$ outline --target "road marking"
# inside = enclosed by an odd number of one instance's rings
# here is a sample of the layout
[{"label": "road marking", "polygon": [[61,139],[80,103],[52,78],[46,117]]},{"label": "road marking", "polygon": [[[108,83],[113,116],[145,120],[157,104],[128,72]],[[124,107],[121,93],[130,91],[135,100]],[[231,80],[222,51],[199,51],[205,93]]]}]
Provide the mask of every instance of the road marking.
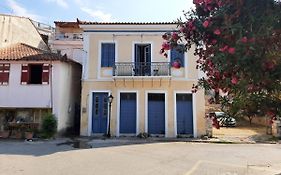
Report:
[{"label": "road marking", "polygon": [[[248,165],[243,166],[241,165],[236,165],[228,163],[224,163],[211,161],[205,160],[201,160],[197,161],[191,169],[184,174],[185,175],[192,175],[192,173],[194,173],[202,163],[212,164],[215,165],[219,165],[228,166],[241,168],[247,170],[248,170]],[[260,167],[251,167],[252,170],[257,170],[269,172],[274,173],[281,173],[275,170],[267,169]],[[218,166],[220,167],[222,166]]]},{"label": "road marking", "polygon": [[197,161],[193,167],[186,173],[184,174],[187,175],[191,175],[191,173],[195,172],[195,171],[203,161],[202,160],[198,160],[200,161]]}]

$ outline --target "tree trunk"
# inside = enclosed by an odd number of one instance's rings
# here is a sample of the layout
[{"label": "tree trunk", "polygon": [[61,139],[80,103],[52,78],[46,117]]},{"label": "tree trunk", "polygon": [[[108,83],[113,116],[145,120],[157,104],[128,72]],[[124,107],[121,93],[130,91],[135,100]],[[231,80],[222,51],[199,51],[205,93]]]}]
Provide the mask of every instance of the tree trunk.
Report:
[{"label": "tree trunk", "polygon": [[252,123],[253,116],[248,116],[249,122],[251,127]]}]

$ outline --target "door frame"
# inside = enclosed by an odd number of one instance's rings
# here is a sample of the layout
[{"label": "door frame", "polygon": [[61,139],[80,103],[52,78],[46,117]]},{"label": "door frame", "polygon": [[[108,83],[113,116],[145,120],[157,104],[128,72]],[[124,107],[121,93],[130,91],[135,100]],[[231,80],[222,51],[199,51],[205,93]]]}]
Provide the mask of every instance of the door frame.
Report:
[{"label": "door frame", "polygon": [[132,63],[136,62],[135,61],[135,45],[138,44],[142,45],[149,44],[151,45],[151,54],[150,52],[151,58],[151,62],[153,62],[153,56],[152,58],[153,54],[153,42],[151,41],[133,41],[132,44]]},{"label": "door frame", "polygon": [[148,94],[164,94],[165,98],[165,117],[164,115],[165,119],[165,137],[168,137],[168,101],[167,97],[168,99],[167,91],[159,90],[148,90],[146,91],[145,92],[145,132],[148,133]]},{"label": "door frame", "polygon": [[[139,91],[137,90],[119,90],[117,93],[117,101],[118,99],[117,106],[117,111],[116,128],[116,136],[119,137],[120,135],[120,102],[121,99],[120,94],[123,93],[136,93],[136,135],[135,133],[136,137],[139,133]],[[130,134],[121,134],[122,135],[132,135]]]},{"label": "door frame", "polygon": [[[88,107],[89,112],[88,113],[88,136],[89,136],[93,135],[92,128],[93,130],[92,126],[93,128],[92,123],[92,114],[93,110],[92,107],[93,103],[92,105],[93,101],[93,93],[107,93],[108,95],[113,93],[109,90],[90,90],[89,92]],[[108,106],[107,125],[108,127],[108,125],[109,119],[108,121],[109,115],[109,103]]]},{"label": "door frame", "polygon": [[192,106],[193,114],[192,112],[193,118],[193,137],[196,138],[197,136],[197,128],[196,111],[196,94],[191,92],[192,91],[174,91],[174,133],[176,138],[177,134],[177,106],[176,95],[179,94],[191,94],[192,96]]}]

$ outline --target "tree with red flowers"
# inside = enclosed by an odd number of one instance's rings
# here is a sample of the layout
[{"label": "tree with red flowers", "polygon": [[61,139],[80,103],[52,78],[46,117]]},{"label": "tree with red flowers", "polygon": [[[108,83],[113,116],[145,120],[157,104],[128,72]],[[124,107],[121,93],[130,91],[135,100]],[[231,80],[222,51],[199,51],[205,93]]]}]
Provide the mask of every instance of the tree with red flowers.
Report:
[{"label": "tree with red flowers", "polygon": [[[281,5],[280,1],[272,0],[194,0],[195,8],[185,14],[186,20],[178,19],[178,30],[174,32],[163,35],[164,42],[162,46],[161,52],[165,54],[167,50],[176,46],[180,43],[184,43],[186,51],[194,47],[194,55],[197,56],[197,68],[204,72],[206,76],[198,80],[198,84],[193,86],[193,91],[196,92],[198,88],[202,87],[208,90],[212,90],[220,94],[220,101],[224,109],[228,112],[234,114],[240,113],[246,115],[269,115],[272,117],[281,116],[281,22]],[[210,98],[210,102],[215,101]]]}]

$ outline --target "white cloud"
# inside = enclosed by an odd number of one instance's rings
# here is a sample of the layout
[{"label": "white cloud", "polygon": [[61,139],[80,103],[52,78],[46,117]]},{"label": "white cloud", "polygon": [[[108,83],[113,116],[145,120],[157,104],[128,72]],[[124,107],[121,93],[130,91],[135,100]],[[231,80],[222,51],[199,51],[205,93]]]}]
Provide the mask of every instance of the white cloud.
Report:
[{"label": "white cloud", "polygon": [[42,17],[38,15],[30,13],[28,10],[21,6],[13,0],[8,0],[6,1],[9,7],[12,11],[12,12],[14,15],[28,17],[34,20],[38,21],[42,20]]},{"label": "white cloud", "polygon": [[106,13],[100,10],[93,10],[89,8],[85,7],[81,7],[80,9],[89,15],[94,18],[95,18],[99,19],[95,21],[109,22],[112,21],[112,15],[108,13]]},{"label": "white cloud", "polygon": [[81,6],[82,4],[83,6],[83,4],[82,0],[74,0],[74,2]]},{"label": "white cloud", "polygon": [[68,8],[69,6],[66,2],[65,0],[46,0],[49,2],[54,2],[58,5],[64,8]]}]

